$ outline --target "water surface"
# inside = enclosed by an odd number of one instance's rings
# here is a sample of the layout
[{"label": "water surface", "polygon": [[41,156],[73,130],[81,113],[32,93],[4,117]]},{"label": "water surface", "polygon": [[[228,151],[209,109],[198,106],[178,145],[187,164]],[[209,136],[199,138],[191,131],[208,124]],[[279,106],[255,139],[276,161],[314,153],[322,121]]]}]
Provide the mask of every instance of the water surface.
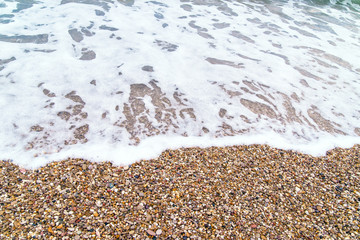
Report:
[{"label": "water surface", "polygon": [[221,145],[249,143],[268,143],[278,147],[291,148],[319,155],[331,147],[359,143],[360,135],[360,22],[359,5],[354,1],[225,1],[217,0],[148,1],[102,0],[8,1],[0,4],[0,117],[0,157],[28,167],[36,167],[51,161],[74,156],[97,160],[109,160],[119,164],[126,164],[139,159],[155,156],[168,147]]}]

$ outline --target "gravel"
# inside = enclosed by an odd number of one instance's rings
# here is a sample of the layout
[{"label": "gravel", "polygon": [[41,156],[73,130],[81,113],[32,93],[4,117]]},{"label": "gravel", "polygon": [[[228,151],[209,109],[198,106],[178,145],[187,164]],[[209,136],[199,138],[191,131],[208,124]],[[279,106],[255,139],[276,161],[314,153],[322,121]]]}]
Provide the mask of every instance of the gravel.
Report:
[{"label": "gravel", "polygon": [[318,157],[272,148],[266,145],[241,146],[201,148],[185,148],[165,151],[156,159],[141,161],[125,167],[113,166],[110,162],[96,163],[80,159],[69,159],[49,164],[37,170],[27,170],[15,165],[9,161],[0,161],[0,239],[360,239],[360,233],[360,188],[360,145],[347,149],[337,148],[327,152],[326,156]]}]

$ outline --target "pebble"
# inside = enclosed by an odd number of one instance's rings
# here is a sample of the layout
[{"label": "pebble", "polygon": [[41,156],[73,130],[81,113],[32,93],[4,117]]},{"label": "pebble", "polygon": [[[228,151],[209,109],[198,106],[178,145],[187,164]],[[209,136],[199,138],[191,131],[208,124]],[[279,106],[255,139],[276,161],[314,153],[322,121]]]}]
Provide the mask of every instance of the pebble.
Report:
[{"label": "pebble", "polygon": [[141,203],[137,206],[137,210],[142,210],[144,207],[143,203]]},{"label": "pebble", "polygon": [[109,162],[95,163],[80,159],[69,159],[52,163],[35,170],[23,170],[9,161],[0,161],[0,239],[30,239],[34,236],[43,239],[187,239],[282,239],[360,239],[359,205],[360,199],[360,146],[356,145],[349,149],[339,148],[328,151],[326,156],[319,157],[273,148],[266,145],[244,145],[239,146],[200,148],[185,148],[164,151],[158,158],[136,162],[129,167],[116,167]]},{"label": "pebble", "polygon": [[321,206],[317,206],[316,208],[320,213],[322,210]]},{"label": "pebble", "polygon": [[152,216],[148,214],[147,213],[145,221],[148,222],[152,220]]},{"label": "pebble", "polygon": [[152,236],[156,236],[156,233],[155,232],[151,230],[147,230],[146,232],[150,235]]}]

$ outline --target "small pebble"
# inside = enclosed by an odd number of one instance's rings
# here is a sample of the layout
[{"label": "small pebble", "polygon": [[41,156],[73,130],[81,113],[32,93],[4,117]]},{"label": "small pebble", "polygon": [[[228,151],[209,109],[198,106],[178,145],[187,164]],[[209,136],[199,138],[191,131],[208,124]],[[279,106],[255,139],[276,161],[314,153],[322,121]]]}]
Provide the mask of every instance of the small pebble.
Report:
[{"label": "small pebble", "polygon": [[146,232],[150,235],[152,236],[156,236],[156,233],[155,232],[151,230],[147,230]]},{"label": "small pebble", "polygon": [[152,220],[152,216],[148,214],[147,213],[145,221],[149,222],[150,221]]},{"label": "small pebble", "polygon": [[322,210],[321,206],[317,206],[316,208],[320,213]]}]

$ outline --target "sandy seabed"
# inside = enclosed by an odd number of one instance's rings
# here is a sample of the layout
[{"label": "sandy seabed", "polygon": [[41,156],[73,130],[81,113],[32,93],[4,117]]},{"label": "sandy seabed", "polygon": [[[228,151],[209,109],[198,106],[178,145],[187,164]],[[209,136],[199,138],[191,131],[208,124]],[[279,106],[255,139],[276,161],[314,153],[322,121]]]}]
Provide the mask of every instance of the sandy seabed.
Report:
[{"label": "sandy seabed", "polygon": [[126,167],[113,166],[110,162],[96,163],[80,159],[72,159],[51,163],[37,170],[25,170],[8,161],[0,161],[0,239],[356,239],[360,238],[360,146],[356,145],[348,149],[337,148],[327,152],[326,156],[316,157],[295,152],[273,148],[266,145],[245,145],[239,146],[202,148],[190,148],[164,151],[157,159],[140,161]]}]

